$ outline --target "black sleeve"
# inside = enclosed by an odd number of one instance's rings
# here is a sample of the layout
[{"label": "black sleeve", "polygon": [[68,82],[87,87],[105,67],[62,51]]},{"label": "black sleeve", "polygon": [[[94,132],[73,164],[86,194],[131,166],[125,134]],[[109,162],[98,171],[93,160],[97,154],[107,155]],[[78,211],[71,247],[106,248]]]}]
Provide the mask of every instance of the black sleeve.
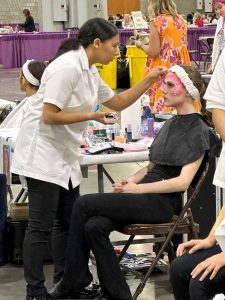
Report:
[{"label": "black sleeve", "polygon": [[26,20],[23,27],[26,27],[33,23],[34,23],[33,17],[32,16],[28,16],[27,15]]}]

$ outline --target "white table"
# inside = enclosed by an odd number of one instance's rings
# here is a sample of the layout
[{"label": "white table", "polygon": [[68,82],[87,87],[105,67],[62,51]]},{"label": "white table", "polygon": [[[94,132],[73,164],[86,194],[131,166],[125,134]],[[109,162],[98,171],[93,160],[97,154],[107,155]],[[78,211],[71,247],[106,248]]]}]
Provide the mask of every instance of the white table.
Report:
[{"label": "white table", "polygon": [[[97,165],[98,175],[98,189],[100,193],[104,193],[104,185],[103,174],[105,174],[112,184],[113,180],[109,173],[106,171],[103,165],[106,164],[124,163],[133,162],[148,161],[149,157],[149,150],[137,152],[125,152],[117,154],[105,154],[91,155],[81,154],[80,161],[82,172],[84,177],[88,177],[88,169],[90,166]],[[0,155],[3,150],[3,145],[9,145],[10,149],[10,161],[11,161],[18,131],[18,129],[0,129]],[[3,173],[3,164],[1,159],[0,168],[0,173]]]}]

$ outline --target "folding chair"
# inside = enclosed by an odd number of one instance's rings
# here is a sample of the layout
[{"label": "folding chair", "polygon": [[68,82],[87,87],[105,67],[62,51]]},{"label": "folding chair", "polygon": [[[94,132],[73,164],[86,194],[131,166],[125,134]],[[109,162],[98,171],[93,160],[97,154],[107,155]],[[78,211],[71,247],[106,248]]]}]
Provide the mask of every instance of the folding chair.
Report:
[{"label": "folding chair", "polygon": [[[206,177],[209,167],[208,155],[205,155],[204,159],[191,184],[188,189],[187,194],[187,200],[181,211],[179,215],[174,215],[170,223],[156,224],[130,224],[117,231],[130,236],[121,253],[118,259],[120,263],[125,253],[134,239],[136,235],[144,235],[164,236],[164,240],[161,244],[151,265],[148,270],[144,275],[137,271],[132,269],[129,270],[139,276],[141,280],[132,298],[134,300],[138,298],[144,288],[146,283],[152,272],[155,268],[158,261],[162,257],[164,250],[168,251],[168,255],[170,263],[175,257],[175,254],[172,245],[171,239],[174,234],[190,234],[194,238],[198,238],[199,224],[194,222],[191,210],[191,205],[195,199],[198,194],[201,187]],[[126,266],[125,269],[128,269]]]},{"label": "folding chair", "polygon": [[194,49],[192,50],[187,51],[189,52],[190,60],[194,62],[196,65],[198,69],[200,65],[199,64],[199,51]]},{"label": "folding chair", "polygon": [[209,62],[211,62],[211,59],[213,47],[214,38],[210,38],[210,37],[205,39],[199,40],[199,44],[203,52],[200,51],[200,58],[203,58],[204,62],[204,72],[206,69],[206,67]]}]

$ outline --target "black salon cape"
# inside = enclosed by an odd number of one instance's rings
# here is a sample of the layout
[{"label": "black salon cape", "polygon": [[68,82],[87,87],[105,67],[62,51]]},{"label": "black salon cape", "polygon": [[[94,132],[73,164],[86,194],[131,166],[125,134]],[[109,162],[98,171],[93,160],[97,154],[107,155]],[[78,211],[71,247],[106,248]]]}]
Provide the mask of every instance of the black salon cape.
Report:
[{"label": "black salon cape", "polygon": [[158,165],[179,166],[183,166],[197,160],[207,151],[210,157],[219,156],[221,148],[221,141],[214,132],[203,120],[201,116],[197,113],[191,113],[193,114],[181,115],[177,115],[166,121],[164,125],[151,145],[149,156],[150,161]]}]

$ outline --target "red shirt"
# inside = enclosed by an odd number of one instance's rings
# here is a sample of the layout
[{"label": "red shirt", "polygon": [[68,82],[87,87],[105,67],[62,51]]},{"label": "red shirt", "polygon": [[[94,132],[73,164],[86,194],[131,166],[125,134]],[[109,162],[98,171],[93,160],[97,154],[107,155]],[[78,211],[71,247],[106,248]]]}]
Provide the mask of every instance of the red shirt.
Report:
[{"label": "red shirt", "polygon": [[204,25],[203,19],[197,19],[195,23],[195,25],[199,27],[203,27]]}]

